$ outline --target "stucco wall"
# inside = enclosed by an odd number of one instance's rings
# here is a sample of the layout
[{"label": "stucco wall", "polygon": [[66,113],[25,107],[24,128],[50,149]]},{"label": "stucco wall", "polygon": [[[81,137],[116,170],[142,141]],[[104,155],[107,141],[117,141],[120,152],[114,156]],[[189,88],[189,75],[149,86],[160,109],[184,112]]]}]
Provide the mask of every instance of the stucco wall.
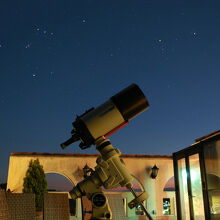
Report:
[{"label": "stucco wall", "polygon": [[[91,168],[95,167],[97,155],[68,154],[43,154],[37,153],[33,154],[29,153],[12,153],[10,157],[9,163],[8,178],[8,183],[7,187],[13,192],[20,193],[22,192],[23,182],[29,163],[30,159],[39,159],[41,165],[43,166],[45,173],[58,173],[63,175],[66,177],[75,185],[82,179],[82,169],[86,164]],[[149,212],[155,211],[156,215],[161,216],[163,215],[163,198],[169,197],[168,193],[164,191],[164,187],[166,183],[173,175],[173,162],[171,156],[151,156],[143,155],[139,156],[135,155],[124,155],[123,159],[129,172],[137,177],[141,181],[149,195],[147,202],[147,207]],[[156,165],[159,169],[158,175],[156,179],[152,179],[149,174],[150,168]]]}]

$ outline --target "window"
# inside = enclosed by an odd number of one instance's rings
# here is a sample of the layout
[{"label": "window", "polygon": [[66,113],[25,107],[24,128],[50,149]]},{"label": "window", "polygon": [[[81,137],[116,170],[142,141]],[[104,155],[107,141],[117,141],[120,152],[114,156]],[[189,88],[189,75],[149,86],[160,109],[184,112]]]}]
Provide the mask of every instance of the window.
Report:
[{"label": "window", "polygon": [[137,206],[135,211],[136,215],[144,215],[144,211],[142,210],[141,205],[139,205]]},{"label": "window", "polygon": [[163,214],[166,215],[171,215],[171,207],[170,198],[163,198]]}]

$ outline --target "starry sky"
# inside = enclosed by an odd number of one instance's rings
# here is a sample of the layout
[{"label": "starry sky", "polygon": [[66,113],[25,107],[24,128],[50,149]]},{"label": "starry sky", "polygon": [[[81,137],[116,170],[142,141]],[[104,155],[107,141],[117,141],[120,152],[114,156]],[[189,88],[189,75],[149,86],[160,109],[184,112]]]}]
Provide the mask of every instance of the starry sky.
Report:
[{"label": "starry sky", "polygon": [[89,108],[98,106],[115,94],[132,83],[138,84],[147,97],[151,107],[146,111],[134,119],[125,127],[110,137],[112,144],[117,147],[125,154],[151,154],[169,155],[194,143],[194,139],[219,129],[220,119],[219,115],[220,109],[219,97],[220,93],[220,25],[219,0],[194,0],[190,1],[182,0],[122,0],[118,1],[102,0],[54,0],[12,1],[1,1],[0,26],[0,138],[1,154],[0,183],[6,180],[10,152],[90,153],[96,153],[94,147],[82,151],[76,143],[63,151],[59,144],[69,138],[76,115],[80,115]]}]

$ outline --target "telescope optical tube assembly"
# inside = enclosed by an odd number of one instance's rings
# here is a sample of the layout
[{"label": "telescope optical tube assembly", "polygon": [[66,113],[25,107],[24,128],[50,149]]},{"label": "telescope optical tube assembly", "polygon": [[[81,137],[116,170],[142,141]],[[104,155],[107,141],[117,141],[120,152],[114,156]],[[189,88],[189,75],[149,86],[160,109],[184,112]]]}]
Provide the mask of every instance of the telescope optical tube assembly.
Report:
[{"label": "telescope optical tube assembly", "polygon": [[72,123],[73,127],[72,133],[72,137],[61,145],[63,149],[75,141],[82,140],[79,146],[83,149],[87,148],[94,144],[95,140],[102,136],[107,137],[127,124],[129,121],[148,108],[149,108],[149,104],[145,96],[139,87],[135,84],[131,84],[131,85],[110,98],[110,99],[101,105],[96,108],[90,109],[80,116],[77,116],[75,121]]}]

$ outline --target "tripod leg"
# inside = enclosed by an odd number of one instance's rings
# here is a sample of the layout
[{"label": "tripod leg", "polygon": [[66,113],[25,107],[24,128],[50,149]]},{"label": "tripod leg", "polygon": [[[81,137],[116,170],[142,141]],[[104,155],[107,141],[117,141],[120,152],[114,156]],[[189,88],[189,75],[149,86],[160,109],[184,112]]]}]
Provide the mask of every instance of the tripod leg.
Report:
[{"label": "tripod leg", "polygon": [[[153,219],[149,213],[144,206],[141,200],[140,202],[137,203],[141,206],[142,209],[145,213],[149,220],[153,220]],[[141,198],[139,197],[141,196],[137,196],[137,195],[133,189],[132,187],[128,187],[128,188],[131,192],[135,198],[133,201],[136,201]]]}]

